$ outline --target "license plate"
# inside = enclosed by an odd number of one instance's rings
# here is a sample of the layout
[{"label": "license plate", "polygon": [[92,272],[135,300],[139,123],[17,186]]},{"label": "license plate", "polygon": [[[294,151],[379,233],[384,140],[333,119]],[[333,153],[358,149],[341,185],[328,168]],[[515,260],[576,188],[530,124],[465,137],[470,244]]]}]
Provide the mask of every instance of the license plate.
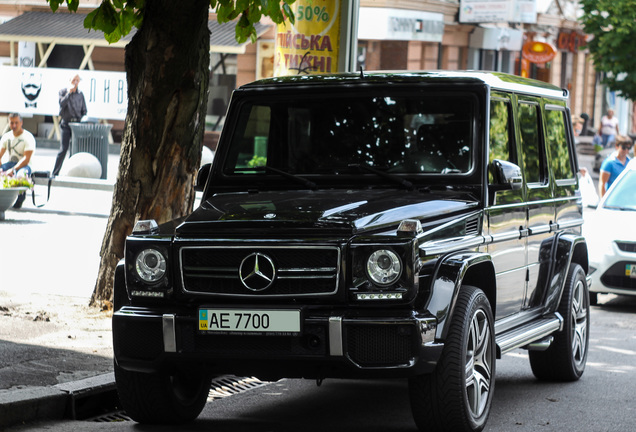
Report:
[{"label": "license plate", "polygon": [[300,332],[300,310],[259,310],[213,309],[199,309],[199,330],[206,332],[241,333],[248,333],[252,334],[256,333],[275,334],[294,334]]},{"label": "license plate", "polygon": [[631,278],[636,278],[636,264],[626,264],[625,276],[627,276]]}]

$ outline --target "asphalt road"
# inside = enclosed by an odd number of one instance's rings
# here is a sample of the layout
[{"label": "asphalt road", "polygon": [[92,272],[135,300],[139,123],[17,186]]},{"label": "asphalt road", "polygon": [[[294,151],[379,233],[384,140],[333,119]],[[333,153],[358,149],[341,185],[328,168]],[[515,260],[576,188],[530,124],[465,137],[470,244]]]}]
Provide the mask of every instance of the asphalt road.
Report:
[{"label": "asphalt road", "polygon": [[[492,412],[486,430],[492,432],[568,431],[587,432],[631,431],[636,429],[636,405],[632,402],[636,390],[636,298],[604,296],[599,297],[602,305],[592,308],[591,344],[586,371],[580,381],[569,383],[541,383],[533,378],[525,350],[518,350],[506,355],[497,363],[496,386]],[[192,424],[180,427],[180,431],[249,432],[335,431],[359,432],[416,432],[415,426],[411,418],[405,380],[392,381],[375,380],[369,381],[327,380],[318,388],[313,381],[299,380],[284,380],[238,394],[208,402],[201,416]],[[7,432],[44,430],[53,431],[174,431],[174,426],[140,426],[131,421],[102,422],[90,421],[52,421],[11,428]]]}]

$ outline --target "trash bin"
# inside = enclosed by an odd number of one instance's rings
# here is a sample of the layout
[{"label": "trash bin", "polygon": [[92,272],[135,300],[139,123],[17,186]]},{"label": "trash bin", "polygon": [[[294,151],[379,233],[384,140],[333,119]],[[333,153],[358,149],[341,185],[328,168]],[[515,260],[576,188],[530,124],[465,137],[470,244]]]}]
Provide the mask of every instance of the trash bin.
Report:
[{"label": "trash bin", "polygon": [[74,123],[69,124],[72,132],[72,136],[70,154],[71,156],[77,153],[86,152],[95,156],[100,162],[102,169],[101,179],[107,179],[107,174],[108,152],[109,135],[112,124],[75,123]]}]

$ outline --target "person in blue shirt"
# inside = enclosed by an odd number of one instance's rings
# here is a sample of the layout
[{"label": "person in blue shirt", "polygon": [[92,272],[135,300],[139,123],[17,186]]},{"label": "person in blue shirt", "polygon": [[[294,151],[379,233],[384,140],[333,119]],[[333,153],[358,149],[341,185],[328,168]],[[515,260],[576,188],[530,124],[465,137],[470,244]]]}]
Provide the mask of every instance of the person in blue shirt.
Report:
[{"label": "person in blue shirt", "polygon": [[599,184],[599,196],[602,197],[630,161],[628,154],[632,146],[631,138],[624,136],[618,136],[615,142],[616,151],[609,156],[602,164],[600,169]]}]

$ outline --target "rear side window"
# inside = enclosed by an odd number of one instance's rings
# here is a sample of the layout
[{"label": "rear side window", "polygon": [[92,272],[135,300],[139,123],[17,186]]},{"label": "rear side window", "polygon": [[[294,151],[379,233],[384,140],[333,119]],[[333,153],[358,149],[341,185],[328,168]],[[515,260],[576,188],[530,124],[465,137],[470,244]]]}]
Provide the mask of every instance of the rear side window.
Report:
[{"label": "rear side window", "polygon": [[550,153],[549,163],[551,167],[556,180],[569,179],[574,178],[574,172],[566,133],[566,122],[565,118],[566,112],[561,110],[556,110],[546,109],[546,133],[547,143]]}]

